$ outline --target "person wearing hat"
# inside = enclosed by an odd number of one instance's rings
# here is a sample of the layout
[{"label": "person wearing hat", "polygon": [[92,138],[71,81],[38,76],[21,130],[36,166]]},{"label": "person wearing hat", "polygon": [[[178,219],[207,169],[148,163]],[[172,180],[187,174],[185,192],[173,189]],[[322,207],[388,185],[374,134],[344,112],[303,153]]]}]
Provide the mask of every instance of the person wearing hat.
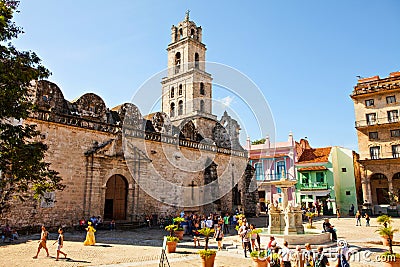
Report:
[{"label": "person wearing hat", "polygon": [[86,246],[88,245],[92,246],[95,245],[95,237],[94,233],[96,232],[95,228],[92,226],[92,222],[88,222],[88,227],[86,229],[87,233],[86,238],[84,242],[85,247]]}]

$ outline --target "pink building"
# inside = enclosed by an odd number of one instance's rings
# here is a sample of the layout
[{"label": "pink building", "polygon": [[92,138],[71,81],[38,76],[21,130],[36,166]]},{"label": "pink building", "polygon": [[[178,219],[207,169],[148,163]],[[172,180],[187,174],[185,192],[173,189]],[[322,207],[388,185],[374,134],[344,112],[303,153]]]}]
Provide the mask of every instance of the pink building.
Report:
[{"label": "pink building", "polygon": [[[284,178],[292,180],[296,180],[296,174],[295,163],[297,159],[296,156],[295,142],[292,133],[289,133],[288,141],[284,142],[271,143],[269,137],[267,136],[263,144],[251,144],[249,137],[247,141],[246,148],[249,152],[249,157],[250,163],[255,170],[255,178],[257,182],[260,205],[261,205],[261,211],[265,211],[266,203],[281,203],[281,193],[280,188],[276,188],[272,183],[277,180]],[[288,192],[288,200],[293,206],[295,203],[295,188],[290,188]]]}]

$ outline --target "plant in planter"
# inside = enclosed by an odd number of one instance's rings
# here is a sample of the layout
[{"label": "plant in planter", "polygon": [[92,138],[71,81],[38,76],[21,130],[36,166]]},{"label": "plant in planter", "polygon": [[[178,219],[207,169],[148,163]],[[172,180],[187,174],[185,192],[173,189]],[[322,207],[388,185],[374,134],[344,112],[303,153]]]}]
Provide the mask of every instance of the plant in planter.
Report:
[{"label": "plant in planter", "polygon": [[199,230],[199,233],[205,237],[205,246],[203,250],[199,250],[198,252],[202,260],[202,267],[213,267],[216,254],[216,250],[209,250],[208,248],[208,244],[210,236],[214,233],[214,229],[213,229],[206,227]]},{"label": "plant in planter", "polygon": [[184,230],[181,226],[180,224],[185,221],[185,219],[180,217],[175,217],[173,220],[173,224],[176,225],[177,229],[173,232],[176,234],[174,235],[180,239],[178,240],[183,240]]},{"label": "plant in planter", "polygon": [[315,218],[315,213],[311,212],[307,212],[306,215],[308,218],[309,224],[307,225],[307,229],[315,229],[315,226],[312,225],[313,221],[314,216]]},{"label": "plant in planter", "polygon": [[174,236],[174,232],[175,232],[177,228],[178,230],[178,226],[174,224],[164,227],[170,233],[168,237],[167,235],[167,251],[168,253],[172,253],[176,251],[176,247],[178,242],[179,242],[179,238]]},{"label": "plant in planter", "polygon": [[392,226],[385,227],[383,226],[376,230],[381,236],[384,239],[386,239],[386,242],[383,242],[383,244],[389,247],[389,251],[386,252],[381,255],[381,259],[385,262],[383,262],[383,266],[395,266],[399,267],[400,265],[400,254],[394,253],[393,252],[393,247],[392,249],[393,243],[393,234],[399,230],[397,229],[392,228]]},{"label": "plant in planter", "polygon": [[380,225],[381,224],[386,228],[393,222],[390,216],[386,215],[382,215],[378,217],[377,216],[377,221]]},{"label": "plant in planter", "polygon": [[266,267],[267,265],[267,260],[266,253],[263,249],[263,251],[252,251],[250,254],[251,257],[253,261],[253,266],[256,267]]}]

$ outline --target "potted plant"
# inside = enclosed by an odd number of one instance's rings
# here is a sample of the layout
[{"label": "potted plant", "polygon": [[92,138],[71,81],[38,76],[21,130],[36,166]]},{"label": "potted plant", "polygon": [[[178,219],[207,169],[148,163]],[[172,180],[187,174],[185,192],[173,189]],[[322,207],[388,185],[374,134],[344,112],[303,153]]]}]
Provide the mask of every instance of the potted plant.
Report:
[{"label": "potted plant", "polygon": [[174,236],[174,232],[175,232],[177,228],[178,230],[178,226],[174,224],[164,227],[170,233],[168,237],[167,235],[167,252],[170,253],[174,253],[176,250],[177,243],[179,242],[179,238]]},{"label": "potted plant", "polygon": [[252,251],[250,254],[251,257],[253,261],[253,266],[256,267],[267,267],[267,259],[265,250],[261,250],[263,251]]},{"label": "potted plant", "polygon": [[392,220],[390,216],[386,215],[379,215],[381,216],[377,217],[377,221],[378,223],[383,225],[385,228],[389,226],[392,222]]},{"label": "potted plant", "polygon": [[216,254],[216,250],[209,250],[208,248],[208,244],[210,236],[214,233],[214,229],[213,229],[206,227],[199,230],[199,233],[205,237],[205,246],[203,250],[199,250],[198,252],[202,260],[202,267],[213,267],[214,265],[215,258]]},{"label": "potted plant", "polygon": [[177,217],[173,219],[173,224],[177,226],[177,228],[174,232],[175,236],[179,238],[179,240],[183,240],[184,230],[180,225],[181,223],[185,221],[185,219],[181,217]]},{"label": "potted plant", "polygon": [[386,245],[389,247],[389,251],[386,252],[381,255],[381,260],[383,264],[383,266],[388,266],[386,267],[392,266],[399,267],[400,265],[400,254],[394,253],[392,248],[393,244],[393,237],[394,233],[398,231],[398,229],[393,229],[392,226],[384,227],[385,226],[381,227],[376,231],[381,235],[382,238],[386,237],[386,242],[384,242],[384,245]]},{"label": "potted plant", "polygon": [[314,216],[315,218],[315,213],[313,212],[307,212],[306,215],[308,218],[309,224],[307,226],[308,229],[314,229],[316,228],[312,225],[313,221]]}]

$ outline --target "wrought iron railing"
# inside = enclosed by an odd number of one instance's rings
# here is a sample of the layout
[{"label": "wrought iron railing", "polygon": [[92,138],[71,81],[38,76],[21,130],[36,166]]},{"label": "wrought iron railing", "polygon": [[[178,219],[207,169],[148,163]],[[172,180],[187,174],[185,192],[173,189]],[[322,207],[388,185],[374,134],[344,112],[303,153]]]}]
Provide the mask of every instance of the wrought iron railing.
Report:
[{"label": "wrought iron railing", "polygon": [[397,123],[399,122],[399,118],[395,116],[396,117],[385,117],[377,118],[369,120],[360,120],[355,122],[355,126],[356,128],[360,127],[364,127],[369,126],[378,125],[390,123]]},{"label": "wrought iron railing", "polygon": [[310,183],[300,184],[300,189],[303,190],[324,190],[328,189],[328,185],[327,183],[317,182],[312,182],[314,183]]}]

